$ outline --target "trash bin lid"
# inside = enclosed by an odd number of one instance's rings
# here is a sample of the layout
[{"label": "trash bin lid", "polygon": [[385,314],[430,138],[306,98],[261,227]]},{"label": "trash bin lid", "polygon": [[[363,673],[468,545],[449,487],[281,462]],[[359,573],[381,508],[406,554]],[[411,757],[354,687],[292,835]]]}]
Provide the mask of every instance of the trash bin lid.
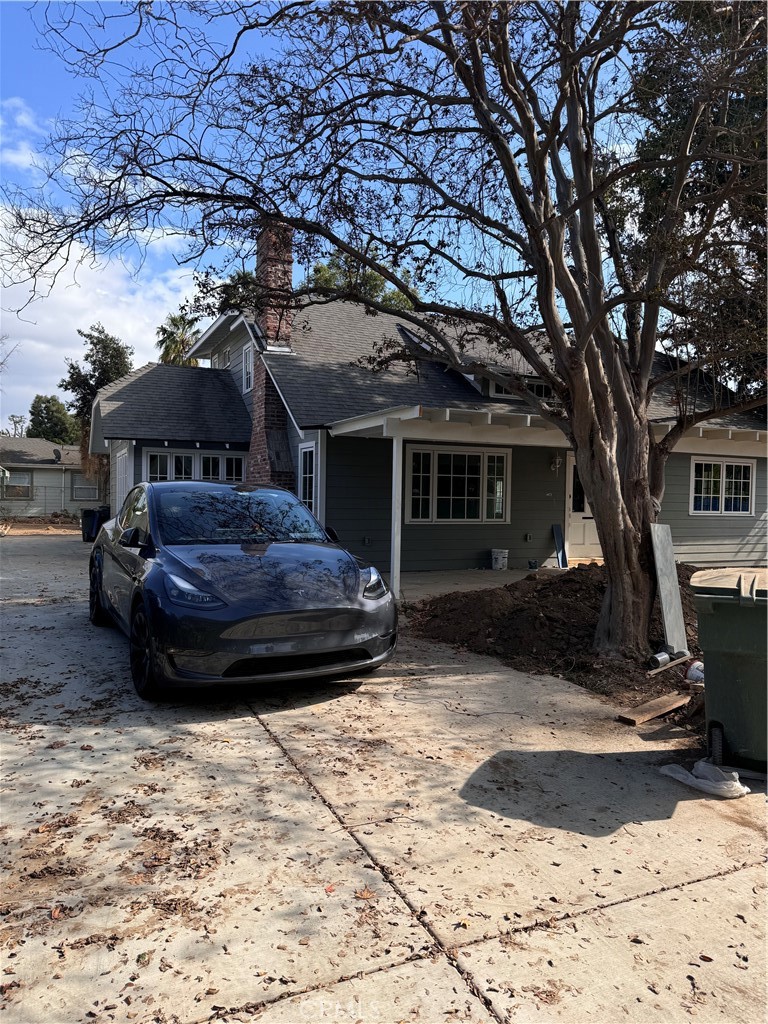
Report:
[{"label": "trash bin lid", "polygon": [[764,600],[768,599],[768,568],[722,568],[696,572],[691,578],[690,583],[692,589],[698,594],[706,594],[745,601]]}]

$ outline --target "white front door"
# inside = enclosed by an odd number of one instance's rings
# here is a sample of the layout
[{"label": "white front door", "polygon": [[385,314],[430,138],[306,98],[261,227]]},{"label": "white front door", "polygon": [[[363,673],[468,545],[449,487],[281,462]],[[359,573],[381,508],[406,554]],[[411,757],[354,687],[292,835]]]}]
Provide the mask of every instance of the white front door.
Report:
[{"label": "white front door", "polygon": [[586,559],[601,558],[602,553],[593,516],[577,474],[574,456],[569,454],[567,460],[566,523],[565,545],[568,559],[574,561]]}]

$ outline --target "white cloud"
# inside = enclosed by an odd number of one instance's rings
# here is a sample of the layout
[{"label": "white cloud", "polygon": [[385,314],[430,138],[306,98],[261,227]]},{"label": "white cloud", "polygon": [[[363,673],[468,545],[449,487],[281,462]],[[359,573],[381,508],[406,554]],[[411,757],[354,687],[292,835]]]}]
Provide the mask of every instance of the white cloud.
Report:
[{"label": "white cloud", "polygon": [[7,336],[7,347],[17,346],[10,358],[3,377],[0,399],[0,422],[6,427],[9,414],[27,414],[35,394],[57,394],[65,401],[72,396],[59,390],[58,382],[66,373],[66,357],[81,362],[85,344],[76,330],[85,330],[99,321],[106,330],[134,348],[133,366],[137,367],[157,360],[156,330],[168,314],[176,311],[181,303],[193,293],[192,272],[167,263],[162,267],[148,261],[135,276],[128,267],[116,260],[99,269],[84,266],[63,273],[48,295],[33,302],[18,314],[13,311],[23,305],[28,296],[27,286],[17,284],[2,290],[1,333]]}]

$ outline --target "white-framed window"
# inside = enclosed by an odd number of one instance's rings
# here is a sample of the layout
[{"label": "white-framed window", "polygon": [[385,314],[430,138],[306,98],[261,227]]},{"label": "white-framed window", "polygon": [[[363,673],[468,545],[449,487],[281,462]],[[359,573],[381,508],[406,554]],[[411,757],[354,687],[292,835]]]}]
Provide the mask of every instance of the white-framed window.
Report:
[{"label": "white-framed window", "polygon": [[753,511],[756,464],[754,460],[739,460],[693,457],[691,461],[690,515],[754,515]]},{"label": "white-framed window", "polygon": [[28,499],[32,497],[32,471],[10,471],[8,476],[3,478],[2,483],[2,497],[9,499]]},{"label": "white-framed window", "polygon": [[147,481],[152,482],[164,481],[171,479],[171,466],[169,453],[151,452],[148,455],[148,464]]},{"label": "white-framed window", "polygon": [[253,386],[253,353],[252,346],[249,344],[243,348],[243,391],[247,392],[251,390]]},{"label": "white-framed window", "polygon": [[307,443],[299,446],[299,498],[311,512],[317,514],[316,459],[315,443]]},{"label": "white-framed window", "polygon": [[228,482],[241,482],[244,478],[244,456],[226,456],[224,459],[224,479]]},{"label": "white-framed window", "polygon": [[230,348],[226,347],[222,352],[220,358],[220,363],[219,365],[223,368],[229,368],[231,359]]},{"label": "white-framed window", "polygon": [[497,449],[452,449],[422,446],[408,449],[405,518],[408,523],[461,522],[508,522],[509,454]]},{"label": "white-framed window", "polygon": [[96,482],[87,480],[84,474],[80,473],[73,473],[72,478],[71,495],[73,500],[98,500],[98,487]]},{"label": "white-framed window", "polygon": [[211,369],[215,369],[219,367],[219,356],[214,352],[211,356]]},{"label": "white-framed window", "polygon": [[144,478],[151,482],[167,480],[201,480],[206,481],[238,483],[244,481],[245,455],[213,454],[197,452],[168,450],[170,451],[149,451],[145,453],[145,467]]}]

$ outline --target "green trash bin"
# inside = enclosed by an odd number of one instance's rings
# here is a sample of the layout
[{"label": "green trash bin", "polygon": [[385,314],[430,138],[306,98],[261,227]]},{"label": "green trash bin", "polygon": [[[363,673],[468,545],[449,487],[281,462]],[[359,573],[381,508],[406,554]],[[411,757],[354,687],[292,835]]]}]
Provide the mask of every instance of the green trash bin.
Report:
[{"label": "green trash bin", "polygon": [[767,758],[766,721],[768,683],[767,679],[768,569],[724,568],[697,572],[690,579],[696,602],[699,627],[699,642],[703,652],[708,750],[715,763],[765,771]]}]

